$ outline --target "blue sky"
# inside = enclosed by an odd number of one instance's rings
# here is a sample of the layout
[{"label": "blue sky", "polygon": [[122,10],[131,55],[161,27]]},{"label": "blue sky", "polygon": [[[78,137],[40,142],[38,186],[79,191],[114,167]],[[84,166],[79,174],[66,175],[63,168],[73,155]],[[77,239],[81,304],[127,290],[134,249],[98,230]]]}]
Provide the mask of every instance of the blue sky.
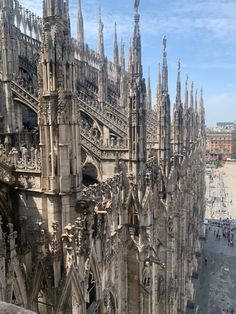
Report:
[{"label": "blue sky", "polygon": [[[236,17],[236,0],[140,0],[143,69],[146,77],[148,65],[151,64],[152,95],[154,99],[156,86],[158,62],[162,62],[162,38],[165,33],[167,37],[170,93],[173,105],[175,97],[175,91],[177,71],[177,61],[180,57],[182,64],[182,87],[184,87],[185,74],[189,74],[189,79],[194,81],[195,85],[198,90],[203,86],[204,92],[207,125],[212,126],[218,121],[236,121]],[[101,7],[104,24],[105,46],[107,56],[112,59],[114,23],[116,20],[119,40],[122,37],[126,44],[126,50],[128,50],[128,44],[133,31],[133,0],[81,0],[84,18],[85,36],[86,42],[95,49],[97,48],[98,18],[98,8]],[[41,15],[41,1],[21,0],[20,3],[25,7]],[[70,0],[70,7],[72,30],[74,37],[76,30],[77,0]]]}]

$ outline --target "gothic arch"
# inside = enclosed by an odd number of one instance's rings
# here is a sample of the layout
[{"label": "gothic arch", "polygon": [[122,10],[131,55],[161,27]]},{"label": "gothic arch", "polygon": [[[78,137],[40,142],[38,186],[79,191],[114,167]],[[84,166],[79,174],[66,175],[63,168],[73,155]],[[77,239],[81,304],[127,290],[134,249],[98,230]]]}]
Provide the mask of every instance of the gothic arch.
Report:
[{"label": "gothic arch", "polygon": [[99,123],[94,117],[94,116],[90,114],[90,113],[86,111],[81,108],[80,107],[80,111],[82,116],[83,116],[83,114],[86,119],[86,115],[90,120],[91,118],[91,122],[93,122],[92,125],[96,126],[98,129],[101,135],[102,133],[103,135],[103,131],[102,128]]},{"label": "gothic arch", "polygon": [[53,308],[53,304],[51,300],[53,300],[52,296],[49,293],[51,285],[49,276],[45,273],[45,268],[43,264],[44,263],[40,261],[37,265],[33,280],[32,279],[31,295],[28,306],[30,307],[38,313],[45,313],[42,311],[46,308]]},{"label": "gothic arch", "polygon": [[64,285],[63,289],[59,298],[58,307],[56,311],[56,313],[64,314],[67,313],[76,313],[85,314],[85,300],[80,283],[81,280],[78,273],[74,267],[73,268],[72,266],[67,275],[66,283]]},{"label": "gothic arch", "polygon": [[14,97],[14,102],[17,102],[27,107],[28,108],[29,108],[34,112],[37,114],[38,112],[38,107],[35,107],[35,105],[32,105],[31,102],[27,102],[17,96]]},{"label": "gothic arch", "polygon": [[83,168],[87,166],[85,165],[90,165],[93,169],[95,176],[91,173],[92,177],[95,181],[101,181],[102,177],[101,170],[98,161],[94,158],[91,155],[87,150],[83,148],[87,155],[85,160],[83,164]]},{"label": "gothic arch", "polygon": [[87,270],[87,298],[87,302],[86,306],[87,310],[92,309],[90,308],[95,308],[99,311],[101,303],[102,298],[101,283],[101,279],[97,261],[96,253],[94,248],[92,248],[90,258],[89,268]]},{"label": "gothic arch", "polygon": [[117,314],[117,301],[115,297],[115,293],[114,293],[112,288],[105,289],[103,293],[103,298],[104,314]]},{"label": "gothic arch", "polygon": [[12,288],[12,292],[11,303],[13,303],[18,306],[22,307],[26,307],[27,305],[27,296],[26,287],[23,278],[22,274],[19,274],[19,269],[14,271],[14,276]]}]

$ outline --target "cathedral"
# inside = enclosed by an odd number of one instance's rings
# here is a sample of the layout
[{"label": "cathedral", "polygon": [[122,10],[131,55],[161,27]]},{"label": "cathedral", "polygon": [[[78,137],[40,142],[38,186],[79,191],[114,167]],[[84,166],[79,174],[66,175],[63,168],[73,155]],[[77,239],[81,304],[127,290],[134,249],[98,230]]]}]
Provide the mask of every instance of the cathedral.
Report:
[{"label": "cathedral", "polygon": [[149,77],[146,84],[143,74],[141,48],[139,1],[134,0],[134,29],[128,59],[125,55],[124,43],[118,44],[116,28],[114,34],[114,59],[109,61],[105,54],[104,47],[103,20],[100,13],[98,31],[98,51],[92,50],[84,40],[84,27],[81,1],[78,0],[78,25],[77,38],[72,38],[69,11],[69,0],[43,0],[42,18],[20,5],[19,0],[0,0],[0,278],[0,300],[42,314],[104,314],[183,314],[194,307],[194,288],[198,275],[198,260],[201,253],[200,242],[205,209],[205,126],[203,92],[198,96],[192,84],[185,83],[185,98],[181,100],[181,65],[178,61],[175,103],[171,107],[168,86],[167,40],[163,36],[163,61],[159,68],[156,96],[153,104]]}]

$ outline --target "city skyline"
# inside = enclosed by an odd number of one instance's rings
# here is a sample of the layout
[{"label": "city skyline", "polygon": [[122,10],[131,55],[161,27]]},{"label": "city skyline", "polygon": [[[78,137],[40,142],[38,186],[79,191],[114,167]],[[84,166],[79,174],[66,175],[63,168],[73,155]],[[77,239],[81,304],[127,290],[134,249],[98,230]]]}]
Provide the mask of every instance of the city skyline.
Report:
[{"label": "city skyline", "polygon": [[[163,1],[147,0],[140,2],[142,49],[142,58],[144,75],[147,79],[148,66],[150,63],[151,69],[152,98],[155,99],[158,63],[162,61],[162,39],[164,32],[167,37],[167,44],[169,75],[169,87],[172,106],[175,100],[175,95],[177,72],[177,60],[181,59],[182,67],[181,71],[182,89],[182,100],[184,96],[184,86],[186,73],[189,77],[189,84],[193,80],[197,89],[203,88],[206,113],[206,125],[212,126],[221,121],[235,121],[234,99],[236,98],[234,69],[236,69],[235,52],[236,39],[234,35],[236,28],[236,3],[225,0],[205,1],[199,0],[195,1],[175,0]],[[129,42],[133,32],[133,0],[128,1],[122,0],[116,3],[105,0],[81,0],[84,18],[85,40],[92,48],[97,49],[98,27],[98,8],[101,7],[104,26],[104,33],[105,51],[108,58],[112,60],[114,29],[114,24],[116,21],[119,43],[122,37],[127,53]],[[73,37],[76,37],[77,23],[78,0],[70,0],[70,7],[71,25]],[[33,3],[29,0],[22,0],[20,4],[41,16],[41,3]]]}]

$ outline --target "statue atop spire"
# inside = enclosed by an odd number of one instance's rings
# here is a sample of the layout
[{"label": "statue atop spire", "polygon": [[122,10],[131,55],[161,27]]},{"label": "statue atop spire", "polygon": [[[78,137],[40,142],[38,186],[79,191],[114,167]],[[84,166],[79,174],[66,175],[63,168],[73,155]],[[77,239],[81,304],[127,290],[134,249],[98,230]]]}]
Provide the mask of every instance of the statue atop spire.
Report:
[{"label": "statue atop spire", "polygon": [[84,25],[82,11],[81,4],[81,0],[78,0],[78,14],[77,31],[77,39],[79,48],[79,52],[80,56],[79,56],[81,61],[84,61]]},{"label": "statue atop spire", "polygon": [[161,66],[159,62],[158,65],[158,79],[157,88],[157,92],[158,96],[160,96],[162,91],[162,87],[161,74]]},{"label": "statue atop spire", "polygon": [[190,106],[193,110],[193,104],[194,102],[193,98],[194,86],[194,82],[192,81],[191,87],[190,102]]},{"label": "statue atop spire", "polygon": [[167,53],[166,49],[167,45],[167,39],[165,34],[163,37],[163,60],[162,77],[162,90],[164,93],[168,93],[168,74],[167,57]]},{"label": "statue atop spire", "polygon": [[135,12],[139,13],[138,12],[140,2],[140,0],[135,0],[134,3],[134,8]]},{"label": "statue atop spire", "polygon": [[122,39],[121,37],[120,52],[120,66],[123,67],[124,71],[125,69],[125,59],[124,44]]},{"label": "statue atop spire", "polygon": [[197,114],[198,106],[198,91],[196,88],[195,97],[195,110]]},{"label": "statue atop spire", "polygon": [[147,112],[150,112],[152,107],[151,104],[152,100],[151,102],[151,85],[150,70],[150,64],[148,67],[148,78],[147,91],[146,104]]},{"label": "statue atop spire", "polygon": [[165,54],[166,53],[167,41],[166,35],[164,33],[163,40],[163,54]]},{"label": "statue atop spire", "polygon": [[173,130],[174,142],[173,140],[174,146],[174,153],[181,154],[182,154],[183,146],[183,106],[181,100],[181,81],[180,77],[181,65],[180,58],[178,61],[177,70],[178,68],[177,80],[176,99],[176,101],[174,107],[174,119],[173,123],[174,127]]},{"label": "statue atop spire", "polygon": [[138,14],[139,0],[135,0],[134,5],[134,23],[135,21],[133,40],[133,51],[132,55],[133,63],[133,73],[135,76],[139,76],[142,77],[142,73],[141,54],[141,44],[140,27],[139,23],[140,17],[139,12]]},{"label": "statue atop spire", "polygon": [[184,110],[186,112],[188,108],[189,95],[188,92],[188,75],[186,75],[185,88],[185,95]]},{"label": "statue atop spire", "polygon": [[98,51],[100,55],[101,58],[103,59],[105,57],[104,52],[104,44],[103,33],[104,25],[102,21],[101,14],[101,8],[99,8],[99,36]]},{"label": "statue atop spire", "polygon": [[132,53],[132,43],[130,39],[129,51],[128,58],[128,71],[131,75],[132,71],[132,62],[133,58]]},{"label": "statue atop spire", "polygon": [[116,23],[115,21],[114,30],[114,64],[117,65],[119,64],[119,55],[117,35],[117,30]]},{"label": "statue atop spire", "polygon": [[158,63],[158,77],[156,91],[156,99],[154,109],[155,112],[159,111],[158,110],[159,105],[160,107],[160,103],[162,91],[161,72],[160,63]]},{"label": "statue atop spire", "polygon": [[201,88],[200,97],[200,107],[203,108],[204,107],[203,94],[203,88]]},{"label": "statue atop spire", "polygon": [[177,84],[176,100],[176,105],[179,106],[181,105],[181,82],[180,77],[181,63],[179,58],[178,63],[178,69]]}]

